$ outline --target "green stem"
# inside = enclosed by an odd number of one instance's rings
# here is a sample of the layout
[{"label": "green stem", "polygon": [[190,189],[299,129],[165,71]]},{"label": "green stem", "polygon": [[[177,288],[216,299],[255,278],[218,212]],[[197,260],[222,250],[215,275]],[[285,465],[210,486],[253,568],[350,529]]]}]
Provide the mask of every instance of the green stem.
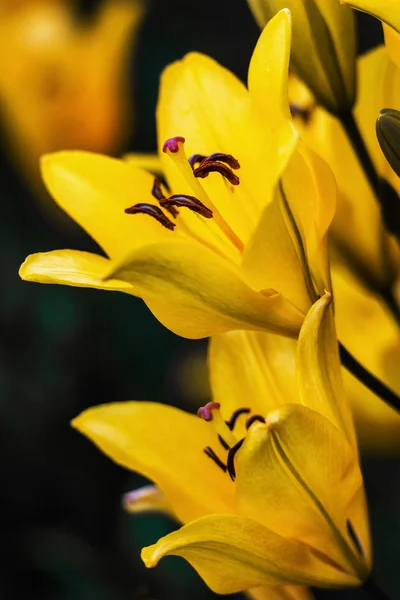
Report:
[{"label": "green stem", "polygon": [[389,596],[379,588],[375,582],[372,578],[368,578],[363,585],[362,588],[367,594],[370,600],[390,600]]},{"label": "green stem", "polygon": [[400,397],[396,395],[393,391],[358,362],[350,352],[339,342],[339,353],[342,365],[354,376],[369,389],[394,408],[400,412]]}]

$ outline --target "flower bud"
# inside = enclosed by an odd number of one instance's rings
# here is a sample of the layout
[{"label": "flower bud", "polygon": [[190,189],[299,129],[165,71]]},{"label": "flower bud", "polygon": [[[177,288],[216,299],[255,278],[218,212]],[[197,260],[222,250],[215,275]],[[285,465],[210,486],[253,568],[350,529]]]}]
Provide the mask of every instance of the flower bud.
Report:
[{"label": "flower bud", "polygon": [[387,160],[394,171],[400,178],[400,111],[392,109],[382,109],[376,123],[376,133],[381,148]]},{"label": "flower bud", "polygon": [[356,89],[356,78],[355,74],[356,56],[355,24],[353,11],[349,7],[342,5],[336,0],[247,0],[250,7],[260,27],[264,27],[268,20],[284,7],[291,10],[293,23],[291,63],[292,69],[308,86],[319,103],[332,114],[338,114],[351,110],[355,101]]}]

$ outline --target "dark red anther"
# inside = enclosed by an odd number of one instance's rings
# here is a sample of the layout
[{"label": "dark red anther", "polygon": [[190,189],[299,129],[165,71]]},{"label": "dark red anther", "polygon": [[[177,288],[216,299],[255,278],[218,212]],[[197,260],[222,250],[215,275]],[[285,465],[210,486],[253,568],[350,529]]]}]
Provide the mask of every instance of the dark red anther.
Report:
[{"label": "dark red anther", "polygon": [[161,186],[161,182],[156,178],[154,178],[154,180],[153,187],[151,192],[154,197],[158,200],[161,200],[165,198],[165,196],[162,191]]},{"label": "dark red anther", "polygon": [[231,171],[230,167],[218,161],[209,161],[206,159],[200,163],[200,165],[193,170],[194,176],[201,178],[205,178],[212,172],[218,172],[224,177],[233,185],[239,185],[240,181],[239,177]]},{"label": "dark red anther", "polygon": [[229,444],[227,444],[227,443],[219,433],[218,436],[219,441],[224,449],[227,450],[231,449],[230,448]]},{"label": "dark red anther", "polygon": [[139,203],[124,210],[126,214],[145,214],[150,216],[154,218],[162,225],[173,232],[175,225],[163,212],[160,208],[155,205],[143,203]]},{"label": "dark red anther", "polygon": [[238,418],[243,414],[247,414],[251,412],[251,408],[240,408],[236,410],[235,410],[232,415],[230,419],[226,423],[230,430],[234,430],[232,429],[234,428]]},{"label": "dark red anther", "polygon": [[181,136],[175,136],[165,141],[164,145],[163,146],[163,151],[165,154],[168,150],[169,151],[173,153],[177,153],[179,149],[179,143],[183,143],[185,142],[185,138]]},{"label": "dark red anther", "polygon": [[191,167],[194,168],[194,165],[197,163],[201,163],[204,159],[208,158],[204,155],[198,154],[192,154],[188,159],[188,161]]},{"label": "dark red anther", "polygon": [[246,420],[246,429],[249,429],[251,425],[255,422],[258,422],[265,423],[265,418],[260,415],[256,414],[251,416]]},{"label": "dark red anther", "polygon": [[240,165],[237,159],[235,159],[232,155],[218,152],[216,152],[211,154],[205,159],[208,161],[217,161],[225,163],[231,168],[234,169],[239,169]]},{"label": "dark red anther", "polygon": [[[161,182],[156,178],[155,177],[152,190],[152,194],[159,202],[162,207],[162,201],[166,200],[166,198],[162,191],[161,184]],[[165,209],[170,213],[172,217],[176,218],[179,214],[178,210],[172,206],[164,206]]]},{"label": "dark red anther", "polygon": [[244,441],[244,437],[232,447],[229,451],[227,459],[227,469],[232,481],[235,481],[236,477],[236,472],[234,464],[234,459],[236,454],[241,447]]},{"label": "dark red anther", "polygon": [[168,210],[172,207],[184,207],[189,209],[195,212],[208,219],[213,217],[213,211],[206,207],[203,203],[193,196],[182,194],[177,194],[171,196],[168,198],[160,200],[160,205],[164,208]]},{"label": "dark red anther", "polygon": [[227,466],[223,462],[216,454],[212,449],[212,448],[208,446],[203,450],[206,455],[214,461],[217,465],[219,467],[223,470],[224,474],[227,470]]},{"label": "dark red anther", "polygon": [[197,412],[197,415],[201,418],[208,422],[213,420],[213,416],[212,411],[215,410],[219,410],[220,408],[220,403],[216,402],[209,402],[204,406],[199,408]]}]

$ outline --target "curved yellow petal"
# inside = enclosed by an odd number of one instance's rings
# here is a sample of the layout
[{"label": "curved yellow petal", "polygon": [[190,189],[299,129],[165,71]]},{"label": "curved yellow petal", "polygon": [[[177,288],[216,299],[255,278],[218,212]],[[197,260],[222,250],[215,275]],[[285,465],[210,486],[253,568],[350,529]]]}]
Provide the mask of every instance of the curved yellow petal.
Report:
[{"label": "curved yellow petal", "polygon": [[[327,234],[335,213],[336,205],[336,185],[334,176],[328,164],[315,153],[307,148],[301,141],[297,147],[282,178],[284,196],[301,240],[303,271],[309,271],[319,294],[331,288],[327,246]],[[299,185],[301,185],[301,194],[299,194]]]},{"label": "curved yellow petal", "polygon": [[400,32],[400,7],[397,0],[340,0],[341,3],[347,4],[353,8],[370,14],[391,26],[395,29]]},{"label": "curved yellow petal", "polygon": [[60,207],[91,235],[111,258],[117,258],[142,244],[154,242],[172,236],[172,232],[163,227],[154,219],[146,215],[133,215],[125,214],[124,210],[137,203],[158,204],[151,194],[154,176],[124,161],[89,152],[69,152],[65,151],[48,155],[42,158],[42,175],[47,188]]},{"label": "curved yellow petal", "polygon": [[292,404],[274,411],[267,416],[266,423],[254,423],[247,433],[244,444],[237,454],[237,505],[240,513],[253,518],[284,537],[298,540],[310,545],[336,563],[345,571],[363,579],[365,567],[347,532],[346,522],[348,507],[362,485],[362,480],[355,452],[348,443],[344,435],[324,416],[306,407]]},{"label": "curved yellow petal", "polygon": [[311,592],[308,588],[297,586],[261,586],[263,587],[256,588],[247,592],[247,595],[250,600],[314,600]]},{"label": "curved yellow petal", "polygon": [[173,242],[154,244],[143,248],[128,256],[111,270],[109,277],[122,279],[141,291],[149,308],[162,323],[174,332],[184,337],[195,338],[205,337],[233,329],[249,329],[260,330],[265,329],[295,337],[299,330],[304,317],[279,294],[273,291],[255,292],[242,280],[238,271],[231,263],[204,247],[178,240]]},{"label": "curved yellow petal", "polygon": [[161,160],[157,154],[131,153],[133,154],[127,154],[123,156],[123,160],[127,162],[133,166],[137,168],[143,169],[157,175],[162,175],[162,167]]},{"label": "curved yellow petal", "polygon": [[221,404],[221,410],[225,418],[229,419],[235,410],[242,407],[249,407],[253,413],[264,415],[271,410],[289,402],[296,402],[297,396],[295,365],[296,349],[296,340],[272,334],[244,331],[235,331],[212,337],[209,343],[208,360],[210,382],[213,399]]},{"label": "curved yellow petal", "polygon": [[141,474],[155,482],[162,491],[177,517],[183,522],[214,512],[234,512],[233,485],[227,476],[203,451],[206,446],[220,447],[216,433],[205,421],[176,408],[156,403],[142,402],[126,402],[122,403],[107,404],[91,408],[82,413],[72,421],[72,426],[85,435],[116,463]]},{"label": "curved yellow petal", "polygon": [[[363,288],[347,270],[333,269],[333,278],[335,301],[335,319],[339,337],[345,346],[361,364],[400,395],[400,375],[398,367],[400,360],[400,345],[397,327],[380,298]],[[400,449],[400,414],[363,386],[358,380],[347,373],[343,375],[345,386],[353,411],[360,443],[367,449],[381,450]]]},{"label": "curved yellow petal", "polygon": [[91,253],[73,250],[57,250],[49,252],[29,255],[20,268],[19,275],[23,280],[50,284],[60,284],[78,287],[86,287],[114,291],[121,291],[136,295],[134,288],[129,282],[112,279],[105,280],[105,275],[110,271],[111,261],[104,257]]},{"label": "curved yellow petal", "polygon": [[336,335],[331,304],[331,294],[326,293],[311,308],[305,320],[299,336],[297,351],[297,367],[298,387],[301,403],[317,411],[329,419],[335,425],[344,431],[349,442],[356,448],[355,435],[351,412],[345,393],[342,380]]},{"label": "curved yellow petal", "polygon": [[265,207],[254,233],[246,246],[241,266],[245,278],[251,287],[258,290],[270,287],[278,290],[295,306],[305,315],[314,300],[315,291],[308,289],[305,271],[308,267],[304,263],[296,247],[296,238],[292,238],[293,220],[288,213],[287,202],[279,185],[275,192],[273,200]]},{"label": "curved yellow petal", "polygon": [[254,521],[245,517],[221,514],[208,516],[192,522],[160,540],[155,545],[142,549],[142,558],[147,567],[154,567],[165,555],[175,555],[183,557],[192,565],[213,591],[220,594],[234,593],[265,584],[294,584],[334,586],[345,585],[357,585],[358,581],[355,577],[338,570],[313,555],[307,546],[284,538]]},{"label": "curved yellow petal", "polygon": [[[257,110],[265,126],[271,131],[277,152],[276,160],[277,164],[276,168],[277,174],[282,172],[296,144],[298,137],[291,119],[288,100],[288,76],[292,26],[291,11],[283,9],[269,21],[260,36],[252,56],[248,73],[248,85],[252,103]],[[273,167],[270,163],[269,169]]]}]

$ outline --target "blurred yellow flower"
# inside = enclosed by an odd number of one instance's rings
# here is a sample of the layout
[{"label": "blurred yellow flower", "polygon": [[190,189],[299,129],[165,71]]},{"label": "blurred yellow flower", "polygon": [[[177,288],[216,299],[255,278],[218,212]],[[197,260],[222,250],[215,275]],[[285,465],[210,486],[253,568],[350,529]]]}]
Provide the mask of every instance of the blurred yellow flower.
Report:
[{"label": "blurred yellow flower", "polygon": [[[216,593],[232,593],[262,586],[299,585],[329,587],[359,586],[369,574],[371,555],[365,499],[352,421],[342,384],[329,294],[325,294],[310,310],[303,325],[294,355],[296,341],[271,334],[251,332],[230,332],[213,338],[209,349],[209,364],[214,401],[199,410],[201,420],[178,409],[153,403],[137,402],[110,404],[88,409],[73,421],[73,426],[88,437],[116,462],[149,478],[157,485],[130,495],[130,508],[159,508],[170,512],[186,525],[143,550],[142,557],[147,566],[154,567],[164,555],[173,554],[186,558]],[[304,598],[305,591],[294,588],[290,599]],[[297,370],[297,387],[290,372],[289,365]],[[285,377],[276,365],[285,360]]]},{"label": "blurred yellow flower", "polygon": [[143,15],[143,0],[106,0],[90,23],[80,23],[74,12],[74,3],[67,0],[29,0],[31,1],[2,3],[0,10],[0,101],[8,142],[27,175],[36,184],[40,184],[38,160],[41,154],[63,149],[80,149],[110,153],[117,152],[131,128],[131,115],[127,71],[136,31]]},{"label": "blurred yellow flower", "polygon": [[[44,157],[43,174],[47,187],[60,206],[95,238],[109,258],[81,252],[65,250],[29,256],[19,271],[23,279],[45,283],[58,283],[121,291],[141,297],[160,321],[179,335],[196,338],[234,329],[270,330],[296,337],[309,307],[330,285],[325,236],[335,211],[335,182],[327,165],[297,141],[287,102],[287,78],[290,44],[290,13],[282,10],[267,26],[259,39],[249,67],[249,91],[232,75],[208,57],[193,53],[168,68],[163,75],[157,114],[161,161],[172,195],[155,177],[136,167],[134,159],[120,161],[89,153],[60,153]],[[188,161],[185,146],[192,155]]]},{"label": "blurred yellow flower", "polygon": [[250,7],[260,27],[264,27],[268,20],[282,8],[288,8],[293,14],[293,31],[291,67],[296,74],[306,82],[321,105],[334,114],[342,113],[352,109],[356,94],[356,80],[355,76],[356,52],[355,20],[352,10],[339,4],[338,0],[297,0],[247,0]]},{"label": "blurred yellow flower", "polygon": [[[353,149],[339,121],[315,104],[311,95],[300,81],[291,78],[289,96],[296,125],[303,140],[315,151],[327,161],[335,174],[338,188],[337,208],[330,232],[331,246],[335,259],[345,263],[367,287],[384,292],[391,288],[398,272],[399,253],[397,244],[385,230],[378,202]],[[391,60],[386,49],[382,46],[361,57],[358,62],[358,78],[359,82],[358,97],[355,109],[355,117],[377,170],[380,176],[390,182],[392,186],[400,192],[400,181],[388,164],[379,146],[375,131],[375,122],[382,108],[400,108],[400,71]]]}]

